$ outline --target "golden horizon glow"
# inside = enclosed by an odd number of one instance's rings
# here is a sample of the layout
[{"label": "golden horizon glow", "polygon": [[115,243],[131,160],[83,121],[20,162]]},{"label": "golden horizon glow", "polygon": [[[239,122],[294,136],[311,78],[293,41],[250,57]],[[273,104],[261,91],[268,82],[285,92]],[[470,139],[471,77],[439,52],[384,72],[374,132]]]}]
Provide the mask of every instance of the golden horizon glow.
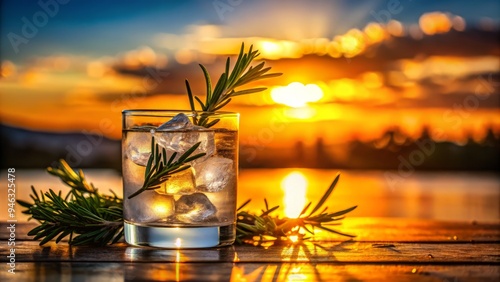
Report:
[{"label": "golden horizon glow", "polygon": [[262,39],[256,42],[256,46],[262,56],[267,59],[274,60],[279,59],[284,57],[289,58],[297,58],[301,56],[301,50],[296,42],[282,40]]},{"label": "golden horizon glow", "polygon": [[[336,58],[357,56],[373,45],[382,44],[393,36],[405,36],[417,38],[452,30],[464,31],[467,25],[463,17],[443,12],[430,12],[421,15],[421,26],[417,23],[410,26],[393,19],[385,24],[372,22],[329,39],[318,33],[310,37],[295,36],[282,39],[267,37],[227,37],[219,25],[196,25],[187,27],[185,34],[157,34],[150,43],[112,55],[94,56],[79,54],[57,53],[35,57],[23,63],[6,60],[1,61],[0,118],[5,125],[36,131],[57,132],[90,132],[114,139],[121,138],[121,110],[136,108],[160,109],[165,108],[188,109],[190,104],[185,96],[169,92],[168,84],[150,94],[142,92],[144,80],[140,77],[125,74],[117,69],[135,71],[145,67],[159,68],[172,67],[175,72],[176,65],[170,66],[169,61],[180,63],[206,62],[215,63],[219,55],[237,54],[243,41],[247,47],[251,44],[262,53],[259,59],[299,58],[308,54],[324,55]],[[309,74],[296,71],[304,63],[320,75],[331,70],[326,67],[314,69],[321,58],[312,56],[297,60],[297,69],[291,59],[276,63],[276,70],[286,74],[260,86],[269,87],[263,95],[251,95],[234,99],[226,109],[241,112],[242,144],[264,144],[260,140],[265,128],[278,128],[280,138],[271,138],[263,145],[271,147],[292,146],[297,140],[310,145],[320,136],[329,142],[341,143],[355,139],[367,141],[378,138],[383,130],[397,126],[416,137],[423,127],[444,129],[448,141],[462,142],[471,133],[475,140],[480,140],[490,126],[497,135],[500,130],[500,116],[489,106],[477,108],[467,119],[462,119],[460,128],[451,129],[450,122],[443,119],[443,114],[450,110],[456,115],[453,105],[454,94],[470,93],[480,97],[496,94],[493,81],[489,78],[482,79],[480,75],[498,70],[498,57],[485,54],[481,56],[432,56],[392,60],[390,70],[375,70],[361,65],[359,75],[342,75],[341,70],[331,69],[334,74],[313,80]],[[428,90],[422,80],[428,80],[439,85],[443,100],[450,101],[449,106],[434,106],[434,90]],[[336,132],[322,131],[327,122],[335,122]],[[394,115],[404,120],[417,119],[415,125],[400,124]],[[396,104],[402,99],[408,99],[404,111]],[[371,113],[370,124],[366,124],[365,113],[368,109]],[[292,67],[295,72],[287,77],[285,69]],[[251,122],[245,123],[245,116],[251,116]],[[457,100],[460,105],[469,100]],[[467,79],[476,75],[478,79]]]},{"label": "golden horizon glow", "polygon": [[309,84],[305,85],[299,82],[292,82],[286,86],[282,86],[274,87],[271,91],[271,96],[273,100],[277,103],[286,105],[290,107],[297,108],[303,107],[307,105],[307,103],[319,101],[323,96],[323,91],[318,85],[314,84]]},{"label": "golden horizon glow", "polygon": [[299,108],[293,108],[287,109],[284,111],[284,115],[288,118],[295,120],[302,120],[311,121],[315,117],[317,113],[315,109],[311,107],[301,107]]},{"label": "golden horizon glow", "polygon": [[281,186],[284,191],[284,212],[286,217],[293,218],[297,218],[305,205],[307,200],[306,195],[308,184],[307,178],[300,171],[294,171],[285,176],[281,183]]}]

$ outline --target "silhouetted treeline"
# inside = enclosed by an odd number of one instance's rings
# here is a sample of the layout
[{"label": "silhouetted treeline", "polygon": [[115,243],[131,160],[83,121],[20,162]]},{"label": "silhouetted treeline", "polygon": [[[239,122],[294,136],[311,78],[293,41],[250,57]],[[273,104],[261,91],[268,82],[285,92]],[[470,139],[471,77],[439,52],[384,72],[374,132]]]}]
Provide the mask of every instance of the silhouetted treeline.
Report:
[{"label": "silhouetted treeline", "polygon": [[368,169],[396,169],[403,168],[419,170],[481,170],[500,171],[500,141],[491,129],[487,129],[487,136],[482,140],[477,142],[471,137],[463,144],[445,141],[436,141],[431,138],[426,128],[420,137],[414,140],[404,134],[398,129],[394,129],[387,132],[380,138],[371,142],[354,141],[346,144],[327,145],[322,138],[318,138],[314,146],[307,147],[299,140],[292,149],[274,149],[258,148],[255,157],[251,156],[240,155],[240,167],[296,167],[319,168]]},{"label": "silhouetted treeline", "polygon": [[[356,141],[344,144],[326,144],[322,138],[318,138],[314,146],[307,146],[298,140],[292,148],[280,148],[252,147],[245,144],[240,144],[240,168],[273,168],[292,167],[317,168],[362,169],[445,170],[500,171],[500,139],[489,128],[484,139],[477,142],[470,137],[467,141],[461,144],[446,141],[442,142],[433,140],[426,129],[418,139],[411,139],[396,128],[388,131],[379,139],[367,142]],[[46,168],[62,157],[73,167],[94,168],[111,168],[121,171],[121,149],[120,141],[83,133],[56,134],[52,133],[36,132],[0,125],[0,159],[2,168],[12,167],[19,168]]]}]

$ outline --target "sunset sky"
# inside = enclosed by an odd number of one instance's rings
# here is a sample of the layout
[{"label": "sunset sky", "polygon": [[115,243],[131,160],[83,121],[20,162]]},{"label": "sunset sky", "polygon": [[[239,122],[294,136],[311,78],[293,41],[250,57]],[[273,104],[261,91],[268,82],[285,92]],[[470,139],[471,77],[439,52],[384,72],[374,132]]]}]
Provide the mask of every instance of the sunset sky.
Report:
[{"label": "sunset sky", "polygon": [[49,131],[98,132],[112,138],[120,138],[121,110],[129,108],[189,108],[184,88],[184,79],[190,79],[196,94],[203,96],[202,73],[196,63],[205,64],[215,78],[219,77],[225,56],[236,54],[241,43],[252,44],[261,51],[261,56],[274,70],[285,73],[282,77],[262,82],[269,89],[261,94],[236,99],[228,109],[241,113],[241,138],[244,143],[279,146],[300,140],[312,144],[319,135],[330,142],[341,142],[356,139],[369,140],[377,137],[390,127],[399,126],[409,135],[418,136],[425,125],[446,133],[440,137],[459,142],[471,134],[478,139],[485,135],[485,127],[492,127],[500,134],[500,117],[498,113],[498,57],[499,3],[493,0],[480,1],[392,1],[153,1],[74,1],[46,2],[55,3],[43,8],[34,1],[18,1],[4,0],[2,4],[1,37],[0,119],[3,124],[34,130]]}]

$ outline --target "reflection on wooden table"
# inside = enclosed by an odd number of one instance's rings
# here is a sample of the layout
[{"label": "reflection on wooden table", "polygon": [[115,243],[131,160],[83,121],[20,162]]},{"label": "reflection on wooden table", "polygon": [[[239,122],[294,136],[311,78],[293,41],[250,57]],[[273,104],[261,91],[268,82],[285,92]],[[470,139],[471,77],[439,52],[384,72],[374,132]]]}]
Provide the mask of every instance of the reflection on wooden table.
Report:
[{"label": "reflection on wooden table", "polygon": [[[30,281],[52,281],[56,279],[80,280],[84,278],[90,281],[130,281],[143,280],[162,281],[312,281],[397,279],[446,280],[469,278],[480,280],[493,280],[500,277],[500,223],[482,223],[478,222],[456,223],[433,221],[378,218],[349,218],[344,221],[343,230],[359,235],[352,241],[326,233],[319,234],[307,242],[259,247],[248,245],[235,245],[223,248],[179,250],[133,247],[123,243],[105,247],[70,247],[64,242],[58,244],[52,243],[40,246],[25,234],[36,225],[29,223],[18,223],[16,229],[16,277],[6,271],[0,273],[0,279],[13,278]],[[5,222],[0,225],[0,239],[5,242],[9,235]],[[7,262],[8,249],[2,246],[0,256],[2,262]]]}]

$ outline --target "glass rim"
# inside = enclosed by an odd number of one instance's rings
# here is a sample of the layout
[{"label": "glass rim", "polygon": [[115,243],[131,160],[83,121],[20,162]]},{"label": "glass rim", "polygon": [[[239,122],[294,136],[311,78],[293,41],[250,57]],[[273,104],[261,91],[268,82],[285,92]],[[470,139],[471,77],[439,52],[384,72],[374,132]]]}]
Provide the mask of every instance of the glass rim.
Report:
[{"label": "glass rim", "polygon": [[172,114],[172,115],[176,114],[183,113],[190,117],[194,116],[198,116],[202,114],[209,114],[215,116],[237,116],[241,115],[238,112],[222,111],[209,112],[201,111],[170,109],[126,109],[121,111],[123,115],[146,116],[153,116],[164,113],[165,114]]}]

